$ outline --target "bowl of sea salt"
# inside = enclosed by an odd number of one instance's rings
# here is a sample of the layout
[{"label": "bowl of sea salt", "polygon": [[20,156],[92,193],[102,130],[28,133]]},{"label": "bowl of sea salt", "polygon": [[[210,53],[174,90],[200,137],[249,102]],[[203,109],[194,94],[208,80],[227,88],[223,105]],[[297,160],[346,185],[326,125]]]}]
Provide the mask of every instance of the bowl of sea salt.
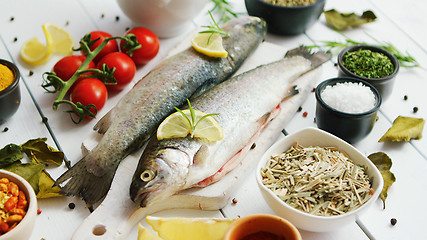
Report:
[{"label": "bowl of sea salt", "polygon": [[316,108],[316,123],[319,128],[328,132],[350,143],[354,143],[360,141],[370,133],[376,120],[376,116],[382,101],[381,95],[375,87],[369,83],[359,79],[347,77],[339,77],[326,80],[318,85],[315,92],[317,101]]}]

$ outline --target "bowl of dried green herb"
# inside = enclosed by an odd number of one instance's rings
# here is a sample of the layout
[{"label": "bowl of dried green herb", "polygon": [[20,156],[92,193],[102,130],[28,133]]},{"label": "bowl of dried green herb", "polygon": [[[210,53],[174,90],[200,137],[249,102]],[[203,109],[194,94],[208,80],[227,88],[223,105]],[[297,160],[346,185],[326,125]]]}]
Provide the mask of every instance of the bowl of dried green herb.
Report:
[{"label": "bowl of dried green herb", "polygon": [[258,185],[264,198],[273,211],[278,215],[287,219],[299,229],[316,232],[326,232],[336,230],[354,222],[358,217],[369,209],[378,199],[383,187],[384,182],[380,172],[368,158],[354,147],[336,136],[319,129],[310,127],[306,128],[282,138],[270,147],[261,158],[256,169],[256,177]]},{"label": "bowl of dried green herb", "polygon": [[399,70],[400,64],[396,57],[388,51],[379,47],[367,45],[355,45],[343,49],[338,55],[337,59],[339,71],[339,76],[346,76],[358,78],[366,81],[374,86],[380,93],[383,100],[388,99],[392,92],[395,80]]},{"label": "bowl of dried green herb", "polygon": [[314,24],[322,14],[326,0],[245,0],[245,4],[249,15],[260,17],[264,19],[267,23],[269,33],[280,35],[296,35],[304,32]]}]

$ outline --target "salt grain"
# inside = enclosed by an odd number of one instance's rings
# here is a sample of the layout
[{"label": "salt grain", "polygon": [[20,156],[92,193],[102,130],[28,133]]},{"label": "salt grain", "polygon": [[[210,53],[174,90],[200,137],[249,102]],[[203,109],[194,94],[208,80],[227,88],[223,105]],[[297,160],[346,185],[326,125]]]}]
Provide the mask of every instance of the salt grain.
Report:
[{"label": "salt grain", "polygon": [[335,109],[342,112],[351,113],[361,113],[366,112],[374,108],[376,103],[376,98],[374,94],[370,88],[361,83],[343,82],[345,83],[338,83],[332,86],[327,86],[321,93],[321,97],[326,104]]}]

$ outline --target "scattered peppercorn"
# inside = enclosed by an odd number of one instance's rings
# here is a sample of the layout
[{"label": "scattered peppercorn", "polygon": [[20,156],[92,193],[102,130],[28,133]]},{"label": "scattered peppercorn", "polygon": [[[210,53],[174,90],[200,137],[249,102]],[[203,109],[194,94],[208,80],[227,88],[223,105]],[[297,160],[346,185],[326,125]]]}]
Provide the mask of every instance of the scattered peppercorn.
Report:
[{"label": "scattered peppercorn", "polygon": [[13,40],[13,42],[17,42],[18,38],[16,36]]},{"label": "scattered peppercorn", "polygon": [[256,143],[253,143],[250,149],[252,150],[253,149],[256,147]]},{"label": "scattered peppercorn", "polygon": [[3,132],[7,132],[9,130],[8,127],[5,127],[3,130]]},{"label": "scattered peppercorn", "polygon": [[66,21],[65,26],[68,26],[69,25],[69,21]]},{"label": "scattered peppercorn", "polygon": [[307,117],[308,113],[306,112],[305,111],[302,115],[303,117]]},{"label": "scattered peppercorn", "polygon": [[103,14],[101,14],[101,18],[104,18],[106,16]]},{"label": "scattered peppercorn", "polygon": [[334,63],[334,66],[337,67],[338,65],[338,63]]},{"label": "scattered peppercorn", "polygon": [[392,226],[396,225],[397,221],[397,219],[396,218],[392,218],[390,221],[391,225],[394,225]]},{"label": "scattered peppercorn", "polygon": [[14,21],[14,17],[11,17],[10,20],[11,22]]},{"label": "scattered peppercorn", "polygon": [[237,202],[236,198],[233,198],[232,201],[233,204],[237,204]]},{"label": "scattered peppercorn", "polygon": [[42,120],[42,122],[46,124],[48,122],[48,118],[47,117],[43,117]]},{"label": "scattered peppercorn", "polygon": [[418,107],[413,107],[413,111],[415,114],[418,110]]},{"label": "scattered peppercorn", "polygon": [[312,91],[310,92],[315,92],[316,91],[316,87],[313,87]]},{"label": "scattered peppercorn", "polygon": [[29,76],[32,76],[34,73],[31,69],[29,72]]},{"label": "scattered peppercorn", "polygon": [[297,110],[297,112],[301,112],[302,111],[302,107],[300,106]]},{"label": "scattered peppercorn", "polygon": [[37,215],[40,215],[42,211],[40,208],[38,209],[37,210]]},{"label": "scattered peppercorn", "polygon": [[115,18],[116,21],[119,21],[120,19],[119,15],[118,17],[117,15]]},{"label": "scattered peppercorn", "polygon": [[130,30],[130,27],[126,27],[125,32],[126,32]]},{"label": "scattered peppercorn", "polygon": [[75,204],[72,202],[68,204],[68,206],[70,209],[74,209],[75,208]]},{"label": "scattered peppercorn", "polygon": [[406,100],[404,101],[408,100],[408,96],[406,95],[405,94],[403,99]]}]

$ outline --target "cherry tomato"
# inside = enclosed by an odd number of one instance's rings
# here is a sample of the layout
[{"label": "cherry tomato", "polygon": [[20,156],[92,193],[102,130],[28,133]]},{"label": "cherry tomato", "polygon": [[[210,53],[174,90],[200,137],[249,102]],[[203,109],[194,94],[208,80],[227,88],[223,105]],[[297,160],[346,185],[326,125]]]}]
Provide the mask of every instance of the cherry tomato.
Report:
[{"label": "cherry tomato", "polygon": [[[109,53],[114,52],[118,52],[119,50],[117,42],[115,39],[111,39],[113,40],[109,40],[102,50],[99,52],[93,60],[96,63],[103,57]],[[92,51],[98,47],[102,42],[105,38],[112,37],[112,35],[106,32],[102,31],[94,31],[90,32],[91,36],[91,40],[99,39],[97,41],[93,43],[90,47],[91,52]]]},{"label": "cherry tomato", "polygon": [[135,64],[130,57],[123,53],[119,52],[114,52],[105,56],[98,62],[97,67],[98,69],[102,70],[104,63],[110,68],[116,68],[113,74],[118,84],[112,85],[106,85],[109,90],[121,90],[127,86],[132,80],[136,72],[136,68]]},{"label": "cherry tomato", "polygon": [[[60,78],[64,81],[68,81],[72,76],[78,69],[82,64],[86,58],[86,56],[78,55],[72,55],[70,56],[66,56],[61,59],[54,65],[53,70],[57,75]],[[88,65],[86,69],[93,69],[97,66],[91,61]],[[85,77],[79,77],[70,89],[72,90],[73,88],[77,83],[78,82],[84,78]],[[83,75],[87,75],[91,73],[84,73],[86,74],[81,74]]]},{"label": "cherry tomato", "polygon": [[[137,65],[141,64],[145,64],[156,56],[159,50],[159,40],[157,36],[153,32],[146,28],[140,27],[136,27],[129,30],[126,34],[132,33],[136,36],[137,40],[141,45],[141,48],[137,49],[138,50],[133,51],[131,58]],[[120,43],[120,47],[123,53],[128,54],[128,50],[123,48],[125,41],[122,40]]]},{"label": "cherry tomato", "polygon": [[[85,78],[80,81],[74,88],[70,96],[71,101],[76,104],[78,102],[84,105],[88,105],[93,104],[95,105],[98,111],[102,108],[107,100],[108,96],[108,92],[106,87],[103,82],[97,79],[93,78]],[[95,110],[93,108],[89,110],[95,114]]]}]

